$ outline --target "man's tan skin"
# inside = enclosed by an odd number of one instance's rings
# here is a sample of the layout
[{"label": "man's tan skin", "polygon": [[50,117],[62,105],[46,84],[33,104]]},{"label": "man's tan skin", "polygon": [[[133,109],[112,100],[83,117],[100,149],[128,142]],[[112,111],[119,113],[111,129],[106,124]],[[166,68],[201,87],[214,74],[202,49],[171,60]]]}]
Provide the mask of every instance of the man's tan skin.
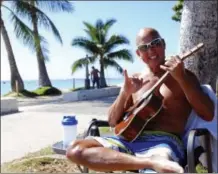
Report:
[{"label": "man's tan skin", "polygon": [[[159,46],[151,47],[146,51],[144,51],[137,49],[136,53],[145,64],[147,64],[150,70],[147,74],[141,73],[137,73],[130,77],[125,69],[124,73],[125,80],[119,95],[110,108],[108,120],[111,127],[115,127],[116,125],[122,117],[125,110],[135,103],[141,96],[145,92],[153,86],[157,81],[166,71],[170,71],[170,74],[162,84],[156,89],[155,94],[163,99],[163,108],[159,115],[152,120],[146,127],[147,130],[154,130],[163,131],[176,134],[181,135],[184,129],[187,119],[193,108],[203,120],[209,121],[213,119],[214,111],[213,104],[209,97],[202,92],[198,81],[194,74],[184,68],[184,65],[178,56],[172,56],[170,60],[165,61],[165,43],[164,42]],[[72,162],[86,166],[91,169],[101,171],[134,170],[143,169],[145,168],[152,169],[158,172],[174,172],[179,173],[184,172],[182,167],[175,162],[171,161],[168,153],[160,155],[161,154],[156,154],[149,158],[141,158],[133,156],[102,147],[102,145],[95,140],[91,139],[75,141],[68,150],[66,155]],[[137,46],[150,43],[153,40],[160,37],[159,33],[155,30],[151,28],[144,28],[139,31],[136,40]]]}]

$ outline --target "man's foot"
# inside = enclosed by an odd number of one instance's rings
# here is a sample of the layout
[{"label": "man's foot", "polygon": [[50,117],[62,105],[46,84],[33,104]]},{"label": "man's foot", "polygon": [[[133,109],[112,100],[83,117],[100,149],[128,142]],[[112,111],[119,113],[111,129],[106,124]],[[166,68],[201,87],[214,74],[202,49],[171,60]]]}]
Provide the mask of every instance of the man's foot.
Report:
[{"label": "man's foot", "polygon": [[158,172],[163,173],[184,173],[184,170],[183,169],[178,163],[171,161],[168,159],[161,157],[156,157],[158,156],[153,157],[152,155],[151,159],[152,163],[152,169],[153,169]]}]

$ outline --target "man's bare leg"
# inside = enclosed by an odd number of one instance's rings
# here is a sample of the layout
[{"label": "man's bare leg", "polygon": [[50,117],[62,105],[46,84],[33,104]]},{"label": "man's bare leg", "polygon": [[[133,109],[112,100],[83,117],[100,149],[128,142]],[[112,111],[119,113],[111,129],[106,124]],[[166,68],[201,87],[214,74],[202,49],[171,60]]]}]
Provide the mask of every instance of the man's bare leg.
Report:
[{"label": "man's bare leg", "polygon": [[164,173],[169,172],[174,172],[179,173],[183,172],[183,169],[177,163],[170,161],[167,158],[163,159],[163,157],[159,158],[142,158],[115,151],[111,149],[107,148],[105,148],[99,143],[95,140],[94,139],[90,139],[88,140],[78,140],[73,143],[73,145],[68,148],[66,155],[68,159],[77,164],[85,166],[93,170],[100,171],[105,171],[103,172],[112,171],[133,170],[137,170],[146,168],[155,170],[155,171]]}]

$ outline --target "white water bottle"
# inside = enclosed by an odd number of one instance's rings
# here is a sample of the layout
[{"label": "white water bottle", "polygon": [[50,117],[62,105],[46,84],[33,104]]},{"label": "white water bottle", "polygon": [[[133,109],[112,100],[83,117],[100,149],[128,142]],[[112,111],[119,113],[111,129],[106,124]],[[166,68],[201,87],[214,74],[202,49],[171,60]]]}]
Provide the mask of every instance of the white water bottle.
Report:
[{"label": "white water bottle", "polygon": [[65,147],[69,146],[72,141],[76,140],[77,134],[77,125],[78,123],[75,117],[76,116],[64,116],[62,121],[63,131],[63,143],[64,147]]}]

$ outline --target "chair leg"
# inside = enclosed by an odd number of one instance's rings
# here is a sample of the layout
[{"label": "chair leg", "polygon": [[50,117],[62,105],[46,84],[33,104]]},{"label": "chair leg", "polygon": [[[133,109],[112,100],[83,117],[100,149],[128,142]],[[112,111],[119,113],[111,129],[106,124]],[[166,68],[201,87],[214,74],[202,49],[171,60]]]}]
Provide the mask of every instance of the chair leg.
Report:
[{"label": "chair leg", "polygon": [[206,129],[193,129],[195,130],[191,130],[188,137],[187,152],[188,173],[196,173],[196,171],[195,166],[196,168],[195,159],[194,148],[195,142],[195,138],[199,136],[201,136],[203,141],[203,146],[204,144],[205,151],[207,155],[207,159],[208,173],[212,173],[212,160],[210,142],[210,132]]},{"label": "chair leg", "polygon": [[203,142],[205,146],[205,150],[207,159],[207,165],[208,173],[212,173],[212,162],[211,158],[212,160],[211,151],[210,141],[210,137],[209,133],[207,134],[206,135],[201,138],[203,138]]},{"label": "chair leg", "polygon": [[188,173],[196,173],[195,165],[194,152],[194,145],[196,133],[196,130],[191,130],[189,134],[188,140],[187,151],[187,158],[188,156],[187,160],[188,168]]}]

